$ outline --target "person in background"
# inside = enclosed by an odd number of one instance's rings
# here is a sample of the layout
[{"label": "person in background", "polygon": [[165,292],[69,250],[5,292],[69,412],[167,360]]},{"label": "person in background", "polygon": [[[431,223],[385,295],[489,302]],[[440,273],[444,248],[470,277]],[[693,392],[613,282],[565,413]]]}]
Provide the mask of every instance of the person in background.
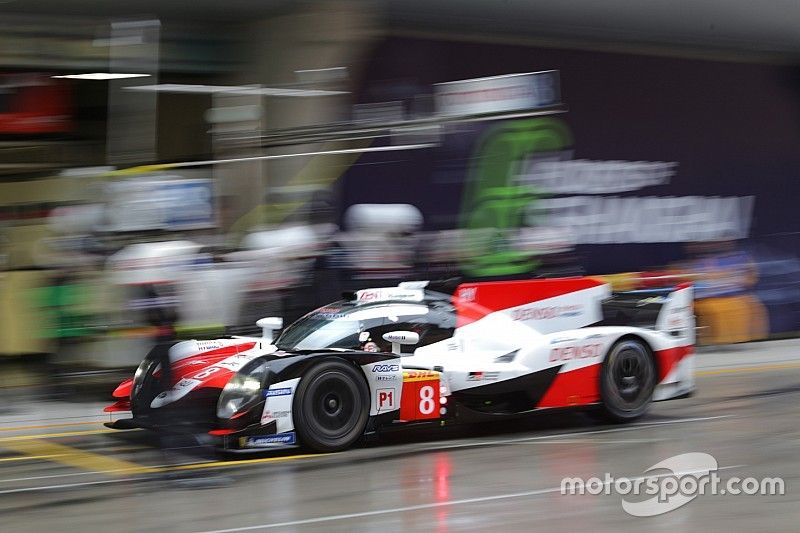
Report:
[{"label": "person in background", "polygon": [[726,238],[718,241],[698,242],[687,244],[688,259],[677,266],[677,271],[693,279],[695,287],[695,306],[698,324],[698,339],[700,344],[727,344],[751,341],[765,338],[768,334],[767,312],[752,290],[758,278],[758,271],[755,263],[749,253],[739,247],[734,239]]}]

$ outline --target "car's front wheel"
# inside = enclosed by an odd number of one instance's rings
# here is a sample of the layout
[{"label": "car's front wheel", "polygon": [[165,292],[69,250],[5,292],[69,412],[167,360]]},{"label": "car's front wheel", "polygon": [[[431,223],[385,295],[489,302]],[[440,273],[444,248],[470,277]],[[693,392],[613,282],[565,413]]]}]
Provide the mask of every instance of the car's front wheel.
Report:
[{"label": "car's front wheel", "polygon": [[656,383],[657,371],[654,359],[649,348],[641,341],[633,338],[620,340],[611,348],[602,365],[600,387],[603,412],[606,418],[616,422],[625,422],[639,417],[645,413],[651,402]]},{"label": "car's front wheel", "polygon": [[295,428],[301,443],[315,451],[326,452],[343,450],[355,443],[363,434],[369,417],[369,390],[365,380],[357,368],[343,360],[336,359],[323,362],[312,367],[301,378],[294,400],[293,416]]}]

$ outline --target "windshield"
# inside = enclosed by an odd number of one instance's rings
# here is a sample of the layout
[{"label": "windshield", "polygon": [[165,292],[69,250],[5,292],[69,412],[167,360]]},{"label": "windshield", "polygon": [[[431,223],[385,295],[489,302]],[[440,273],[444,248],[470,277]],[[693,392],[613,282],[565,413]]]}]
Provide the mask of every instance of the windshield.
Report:
[{"label": "windshield", "polygon": [[411,321],[424,320],[429,311],[427,305],[403,303],[387,303],[364,306],[342,301],[324,307],[310,313],[286,328],[276,342],[278,348],[284,350],[312,350],[329,348],[362,349],[369,343],[383,344],[381,334],[397,329]]}]

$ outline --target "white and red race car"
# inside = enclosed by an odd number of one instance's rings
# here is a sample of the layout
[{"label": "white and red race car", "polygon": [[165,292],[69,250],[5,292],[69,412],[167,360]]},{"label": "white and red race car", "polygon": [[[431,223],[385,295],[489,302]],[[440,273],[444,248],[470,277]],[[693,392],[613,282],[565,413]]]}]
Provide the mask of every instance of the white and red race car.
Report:
[{"label": "white and red race car", "polygon": [[[361,290],[310,313],[288,327],[273,342],[272,332],[281,327],[280,319],[261,319],[264,337],[231,337],[208,341],[186,341],[149,353],[132,379],[122,383],[113,393],[118,401],[106,411],[132,411],[133,417],[108,424],[114,428],[154,427],[162,423],[186,423],[214,435],[223,449],[232,451],[301,445],[320,451],[342,450],[383,426],[419,422],[451,423],[515,417],[553,408],[597,406],[610,420],[627,421],[642,416],[651,402],[687,396],[694,391],[693,359],[695,331],[692,286],[684,285],[658,292],[611,293],[610,286],[592,277],[536,280],[462,283],[450,293],[437,291],[434,283],[411,282],[392,287]],[[167,356],[172,365],[167,373],[160,369]]]}]

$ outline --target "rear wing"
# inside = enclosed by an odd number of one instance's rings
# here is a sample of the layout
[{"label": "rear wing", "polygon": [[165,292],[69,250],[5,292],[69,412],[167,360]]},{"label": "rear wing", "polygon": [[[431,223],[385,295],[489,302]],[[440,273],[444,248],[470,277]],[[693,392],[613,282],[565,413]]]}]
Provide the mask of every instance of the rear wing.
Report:
[{"label": "rear wing", "polygon": [[614,292],[602,305],[603,315],[602,325],[633,326],[666,332],[675,337],[684,337],[693,344],[695,340],[694,297],[693,286],[689,283],[683,283],[675,287]]},{"label": "rear wing", "polygon": [[506,281],[472,282],[460,284],[453,295],[457,316],[457,326],[461,327],[495,313],[505,315],[513,320],[544,334],[585,327],[603,320],[602,303],[611,296],[611,286],[602,280],[584,277]]}]

